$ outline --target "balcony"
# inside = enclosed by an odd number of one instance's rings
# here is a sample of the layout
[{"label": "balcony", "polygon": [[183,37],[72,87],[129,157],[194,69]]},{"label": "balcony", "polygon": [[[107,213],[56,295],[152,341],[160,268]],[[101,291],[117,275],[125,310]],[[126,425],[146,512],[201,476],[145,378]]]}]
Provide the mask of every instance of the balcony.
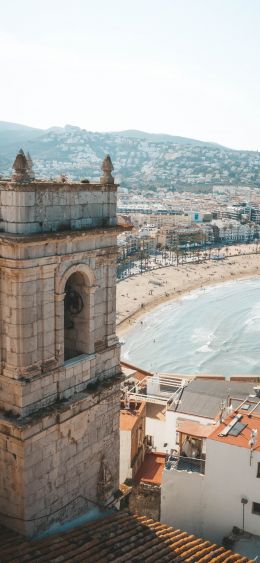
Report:
[{"label": "balcony", "polygon": [[182,456],[179,455],[173,456],[170,455],[166,461],[165,466],[166,469],[169,470],[173,469],[179,471],[185,471],[195,473],[205,474],[205,459]]}]

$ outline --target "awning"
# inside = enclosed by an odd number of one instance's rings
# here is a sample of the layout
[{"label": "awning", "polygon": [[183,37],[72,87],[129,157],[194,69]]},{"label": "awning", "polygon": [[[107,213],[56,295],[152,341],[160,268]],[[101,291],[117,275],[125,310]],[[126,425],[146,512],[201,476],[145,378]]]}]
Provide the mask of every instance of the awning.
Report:
[{"label": "awning", "polygon": [[200,438],[201,439],[206,438],[212,433],[216,426],[211,424],[212,425],[205,425],[198,422],[193,421],[189,420],[178,420],[177,418],[176,429],[179,433],[180,433],[188,435],[196,438]]}]

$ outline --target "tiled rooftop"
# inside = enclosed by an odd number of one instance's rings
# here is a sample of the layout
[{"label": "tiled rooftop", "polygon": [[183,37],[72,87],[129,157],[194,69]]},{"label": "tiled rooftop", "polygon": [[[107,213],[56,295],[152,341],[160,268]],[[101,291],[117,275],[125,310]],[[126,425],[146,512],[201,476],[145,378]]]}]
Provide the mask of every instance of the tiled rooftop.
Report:
[{"label": "tiled rooftop", "polygon": [[220,411],[220,405],[222,400],[226,400],[229,394],[232,398],[237,398],[240,404],[249,394],[254,393],[254,389],[255,383],[248,381],[235,381],[219,380],[215,378],[201,378],[201,377],[190,382],[182,391],[179,402],[171,404],[170,410],[181,413],[196,415],[208,418],[215,419],[218,415]]},{"label": "tiled rooftop", "polygon": [[129,407],[128,409],[122,408],[122,404],[121,403],[120,418],[120,430],[132,430],[136,423],[139,419],[143,412],[145,408],[145,402],[135,403],[137,402],[130,401]]},{"label": "tiled rooftop", "polygon": [[260,451],[260,418],[259,414],[246,415],[240,409],[239,414],[243,415],[239,422],[247,426],[236,436],[228,434],[227,436],[219,436],[232,421],[236,415],[235,413],[225,419],[223,423],[216,427],[216,429],[210,434],[209,439],[232,445],[245,448],[250,449],[250,445],[249,442],[251,438],[251,431],[256,428],[257,434],[256,442],[253,448],[255,452],[256,451]]},{"label": "tiled rooftop", "polygon": [[162,474],[165,467],[165,454],[161,453],[152,453],[145,454],[144,460],[137,473],[134,479],[136,483],[144,482],[143,483],[154,485],[160,485],[162,480]]},{"label": "tiled rooftop", "polygon": [[122,511],[106,518],[87,524],[64,533],[46,538],[42,540],[29,540],[14,532],[0,527],[0,542],[1,548],[0,559],[1,563],[58,563],[67,562],[106,563],[110,561],[118,563],[127,562],[131,563],[158,562],[162,563],[171,561],[178,563],[221,563],[245,563],[249,561],[246,557],[235,554],[231,551],[210,542],[160,523],[143,516],[131,515],[127,511]]}]

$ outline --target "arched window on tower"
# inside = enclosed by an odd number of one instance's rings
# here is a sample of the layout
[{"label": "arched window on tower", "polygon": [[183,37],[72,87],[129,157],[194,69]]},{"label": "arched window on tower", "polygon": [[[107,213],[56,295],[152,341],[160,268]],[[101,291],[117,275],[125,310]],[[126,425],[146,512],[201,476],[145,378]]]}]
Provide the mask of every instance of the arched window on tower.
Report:
[{"label": "arched window on tower", "polygon": [[90,321],[89,316],[89,295],[87,286],[86,286],[84,274],[75,271],[68,279],[65,286],[64,311],[64,359],[65,361],[89,352],[89,325]]}]

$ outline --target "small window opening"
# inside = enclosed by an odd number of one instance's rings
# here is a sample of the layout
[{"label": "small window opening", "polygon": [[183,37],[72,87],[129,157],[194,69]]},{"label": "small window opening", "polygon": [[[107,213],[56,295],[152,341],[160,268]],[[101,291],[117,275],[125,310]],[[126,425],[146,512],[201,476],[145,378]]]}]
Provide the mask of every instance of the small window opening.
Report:
[{"label": "small window opening", "polygon": [[88,345],[88,327],[89,325],[86,286],[85,288],[84,277],[79,271],[71,275],[66,284],[65,288],[64,311],[64,361],[86,353]]},{"label": "small window opening", "polygon": [[252,504],[252,513],[260,516],[260,503],[254,502]]}]

